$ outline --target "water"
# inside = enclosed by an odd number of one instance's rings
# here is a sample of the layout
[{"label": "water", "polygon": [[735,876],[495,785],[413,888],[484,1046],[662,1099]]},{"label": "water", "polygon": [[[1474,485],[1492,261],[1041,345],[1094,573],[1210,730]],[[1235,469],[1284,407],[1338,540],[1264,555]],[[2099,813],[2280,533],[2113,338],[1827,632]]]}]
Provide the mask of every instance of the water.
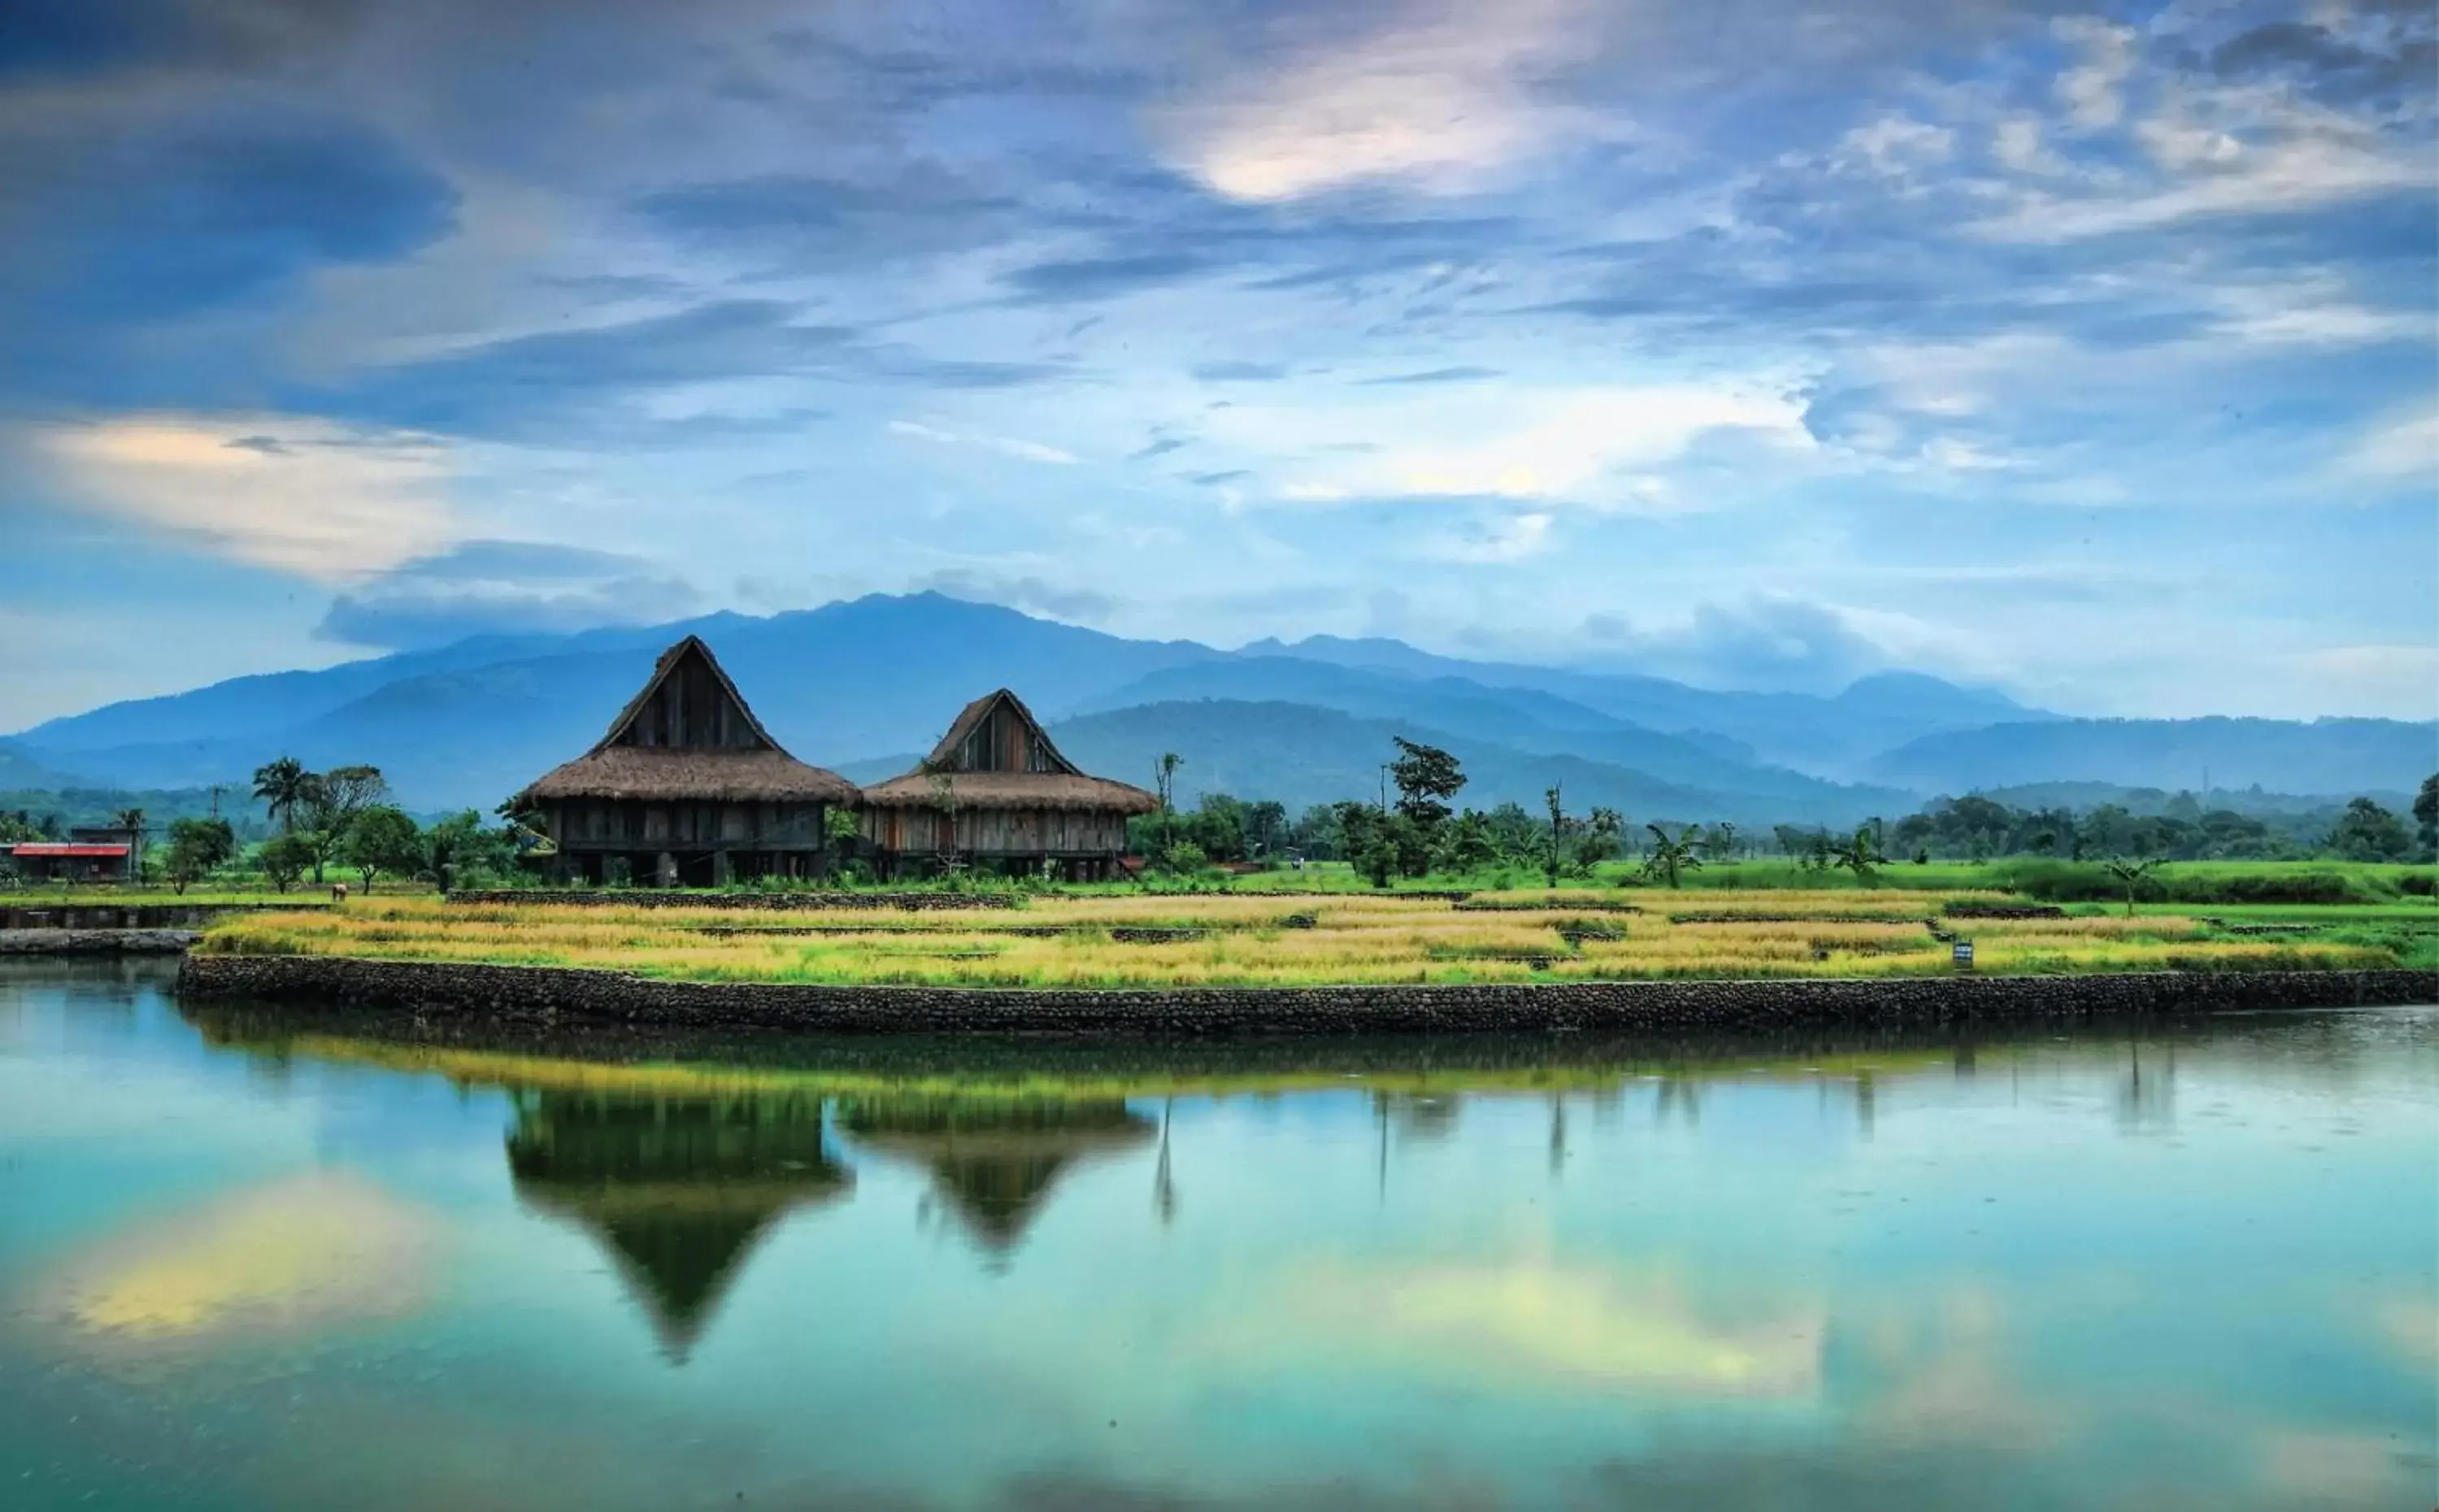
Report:
[{"label": "water", "polygon": [[619,1042],[597,1053],[648,1070],[267,1014],[181,1017],[159,967],[0,969],[0,1505],[11,1508],[2391,1508],[2432,1505],[2439,1387],[2439,1009],[2260,1015],[2174,1028],[1953,1044],[1219,1046],[1178,1053],[892,1045],[696,1047],[727,1068],[670,1067],[689,1047]]}]

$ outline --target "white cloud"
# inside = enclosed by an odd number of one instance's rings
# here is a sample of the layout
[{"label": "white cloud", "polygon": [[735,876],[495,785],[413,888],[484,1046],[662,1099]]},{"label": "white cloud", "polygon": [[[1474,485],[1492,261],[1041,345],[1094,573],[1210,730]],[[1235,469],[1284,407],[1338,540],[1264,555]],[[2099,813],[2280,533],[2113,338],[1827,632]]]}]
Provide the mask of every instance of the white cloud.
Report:
[{"label": "white cloud", "polygon": [[1581,0],[1516,0],[1494,8],[1439,0],[1412,8],[1371,35],[1277,68],[1260,49],[1249,49],[1244,72],[1166,111],[1161,123],[1179,163],[1220,195],[1250,203],[1284,202],[1365,181],[1398,180],[1425,189],[1461,189],[1571,131],[1614,130],[1608,124],[1536,98],[1529,76],[1538,64],[1565,60],[1585,21]]},{"label": "white cloud", "polygon": [[365,432],[329,420],[285,417],[163,415],[38,427],[30,434],[34,451],[68,495],[86,507],[200,545],[223,557],[327,582],[343,582],[436,552],[461,534],[449,499],[450,454],[438,442],[414,435]]},{"label": "white cloud", "polygon": [[2059,76],[2055,91],[2072,124],[2083,131],[2098,131],[2117,124],[2124,113],[2123,86],[2133,72],[2136,60],[2133,30],[2087,17],[2070,17],[2054,23],[2054,32],[2060,40],[2084,48],[2086,62]]},{"label": "white cloud", "polygon": [[2430,315],[2423,311],[2374,309],[2351,300],[2343,280],[2332,275],[2298,274],[2275,282],[2230,287],[2217,291],[2216,299],[2225,314],[2213,328],[2216,335],[2262,345],[2342,347],[2412,340],[2429,341],[2434,332]]},{"label": "white cloud", "polygon": [[1790,450],[1810,451],[1814,444],[1803,422],[1805,404],[1789,383],[1755,381],[1507,392],[1499,405],[1437,399],[1393,407],[1255,413],[1226,423],[1255,443],[1310,451],[1360,434],[1371,449],[1336,457],[1282,487],[1279,497],[1308,501],[1352,497],[1448,496],[1556,499],[1625,507],[1665,503],[1669,494],[1636,473],[1675,461],[1707,436],[1740,431]]},{"label": "white cloud", "polygon": [[1883,177],[1902,177],[1913,169],[1943,162],[1952,154],[1955,134],[1952,129],[1929,124],[1907,116],[1889,116],[1849,131],[1842,140],[1836,159],[1843,167],[1865,169]]},{"label": "white cloud", "polygon": [[893,434],[944,445],[972,445],[1027,461],[1050,465],[1075,465],[1080,460],[1076,454],[1048,445],[1020,438],[954,433],[914,421],[900,419],[888,422],[887,429]]},{"label": "white cloud", "polygon": [[1518,514],[1469,535],[1445,537],[1426,544],[1423,554],[1433,560],[1470,564],[1500,564],[1522,560],[1540,553],[1546,546],[1554,516],[1545,510]]},{"label": "white cloud", "polygon": [[2417,479],[2439,485],[2439,411],[2426,410],[2384,423],[2360,439],[2346,457],[2347,470],[2358,474],[2382,478]]}]

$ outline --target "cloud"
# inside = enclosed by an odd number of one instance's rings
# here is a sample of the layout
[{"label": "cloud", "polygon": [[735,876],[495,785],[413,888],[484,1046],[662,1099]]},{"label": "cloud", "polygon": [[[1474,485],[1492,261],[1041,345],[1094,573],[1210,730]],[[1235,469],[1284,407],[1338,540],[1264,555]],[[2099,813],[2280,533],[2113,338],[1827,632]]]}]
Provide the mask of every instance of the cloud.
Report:
[{"label": "cloud", "polygon": [[1001,280],[1016,302],[1043,305],[1095,300],[1137,293],[1191,278],[1209,270],[1211,262],[1203,257],[1181,252],[1042,261],[1010,270]]},{"label": "cloud", "polygon": [[608,625],[654,624],[690,616],[706,607],[699,590],[639,557],[587,548],[529,542],[480,540],[464,543],[446,552],[408,561],[335,597],[314,632],[321,639],[396,649],[429,649],[482,634],[561,633]]},{"label": "cloud", "polygon": [[1805,404],[1781,385],[1747,381],[1540,391],[1510,389],[1492,407],[1474,403],[1265,415],[1237,425],[1260,425],[1285,440],[1304,437],[1307,448],[1356,429],[1372,430],[1380,447],[1289,482],[1280,496],[1292,499],[1414,496],[1576,500],[1623,507],[1650,502],[1629,474],[1675,461],[1706,436],[1736,432],[1796,451],[1809,450],[1813,443],[1803,424]]},{"label": "cloud", "polygon": [[1460,563],[1487,565],[1519,562],[1540,554],[1546,546],[1554,516],[1545,510],[1513,514],[1464,534],[1445,536],[1426,543],[1421,554],[1432,559]]},{"label": "cloud", "polygon": [[1598,665],[1667,676],[1710,687],[1782,689],[1825,693],[1837,692],[1862,676],[1899,665],[1890,649],[1858,625],[1854,614],[1832,606],[1776,596],[1757,596],[1737,604],[1702,604],[1684,622],[1640,631],[1620,615],[1604,615],[1585,627]]},{"label": "cloud", "polygon": [[890,421],[886,429],[893,434],[948,446],[971,445],[1031,462],[1054,465],[1076,465],[1080,459],[1074,454],[1041,443],[1018,438],[954,433],[920,423],[902,419]]},{"label": "cloud", "polygon": [[2347,471],[2366,477],[2439,483],[2439,411],[2425,407],[2413,413],[2384,422],[2360,438],[2345,457]]},{"label": "cloud", "polygon": [[1105,623],[1122,608],[1121,600],[1099,590],[1064,586],[1032,576],[1005,576],[978,570],[958,568],[936,571],[908,581],[906,593],[935,592],[970,602],[1003,606],[1074,623]]},{"label": "cloud", "polygon": [[1496,380],[1505,375],[1500,370],[1477,365],[1453,365],[1418,371],[1377,377],[1359,381],[1365,386],[1418,385],[1483,382]]},{"label": "cloud", "polygon": [[2115,125],[2124,116],[2123,88],[2135,70],[2137,56],[2134,31],[2129,27],[2107,24],[2091,17],[2068,17],[2054,23],[2054,31],[2062,42],[2083,48],[2086,61],[2059,76],[2055,90],[2072,126],[2082,131],[2095,131]]},{"label": "cloud", "polygon": [[1291,201],[1370,181],[1392,180],[1421,189],[1451,192],[1473,185],[1570,133],[1593,130],[1595,118],[1548,100],[1535,88],[1537,73],[1563,62],[1581,39],[1587,7],[1573,0],[1518,0],[1494,10],[1441,0],[1432,4],[1385,8],[1377,27],[1359,36],[1318,38],[1301,56],[1281,63],[1255,50],[1247,67],[1163,110],[1159,125],[1173,160],[1222,197],[1252,204]]},{"label": "cloud", "polygon": [[330,583],[345,582],[432,551],[459,531],[450,496],[452,455],[426,436],[355,428],[328,420],[294,417],[156,415],[34,427],[27,437],[36,461],[78,505],[233,560]]},{"label": "cloud", "polygon": [[1199,364],[1192,370],[1192,377],[1202,382],[1264,382],[1276,381],[1287,376],[1289,370],[1284,365],[1239,361],[1220,361]]}]

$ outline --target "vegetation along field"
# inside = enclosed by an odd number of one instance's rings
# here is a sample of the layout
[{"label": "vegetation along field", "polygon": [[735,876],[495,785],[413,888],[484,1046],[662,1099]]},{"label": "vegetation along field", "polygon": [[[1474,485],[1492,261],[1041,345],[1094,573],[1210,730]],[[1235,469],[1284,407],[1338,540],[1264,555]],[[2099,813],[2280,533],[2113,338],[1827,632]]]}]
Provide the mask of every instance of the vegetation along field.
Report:
[{"label": "vegetation along field", "polygon": [[1951,942],[1969,939],[1980,972],[2039,973],[2181,969],[2222,971],[2439,966],[2439,916],[2426,909],[2288,907],[2273,919],[2153,905],[2135,910],[2094,904],[2032,916],[1992,916],[2025,901],[2008,893],[1708,888],[1699,890],[1521,889],[1458,898],[1405,895],[1037,895],[1012,909],[965,912],[810,908],[798,911],[451,903],[429,898],[358,899],[342,909],[255,915],[220,923],[201,944],[206,952],[575,967],[680,980],[990,987],[1144,987],[1922,975],[1952,972]]}]

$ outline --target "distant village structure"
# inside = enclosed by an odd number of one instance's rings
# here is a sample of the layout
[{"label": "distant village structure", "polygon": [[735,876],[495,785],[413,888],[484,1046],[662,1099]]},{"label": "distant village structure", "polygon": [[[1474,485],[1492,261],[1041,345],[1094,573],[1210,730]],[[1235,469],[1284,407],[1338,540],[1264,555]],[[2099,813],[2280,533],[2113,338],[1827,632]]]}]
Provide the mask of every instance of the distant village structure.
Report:
[{"label": "distant village structure", "polygon": [[1049,870],[1067,881],[1100,881],[1113,875],[1126,849],[1128,817],[1159,810],[1159,799],[1141,788],[1084,774],[1059,751],[1017,695],[1003,687],[969,704],[926,759],[913,771],[863,790],[864,834],[890,876],[915,874],[956,864],[1023,876]]},{"label": "distant village structure", "polygon": [[714,886],[759,877],[810,878],[825,875],[832,860],[827,824],[830,809],[857,804],[856,787],[835,774],[796,760],[768,734],[703,640],[691,635],[664,651],[646,685],[588,753],[551,771],[520,794],[520,806],[538,811],[555,854],[546,863],[561,880],[667,886]]},{"label": "distant village structure", "polygon": [[19,876],[29,884],[62,883],[114,884],[130,881],[137,837],[131,831],[113,827],[75,827],[66,841],[29,841],[0,848],[0,852],[11,856]]}]

